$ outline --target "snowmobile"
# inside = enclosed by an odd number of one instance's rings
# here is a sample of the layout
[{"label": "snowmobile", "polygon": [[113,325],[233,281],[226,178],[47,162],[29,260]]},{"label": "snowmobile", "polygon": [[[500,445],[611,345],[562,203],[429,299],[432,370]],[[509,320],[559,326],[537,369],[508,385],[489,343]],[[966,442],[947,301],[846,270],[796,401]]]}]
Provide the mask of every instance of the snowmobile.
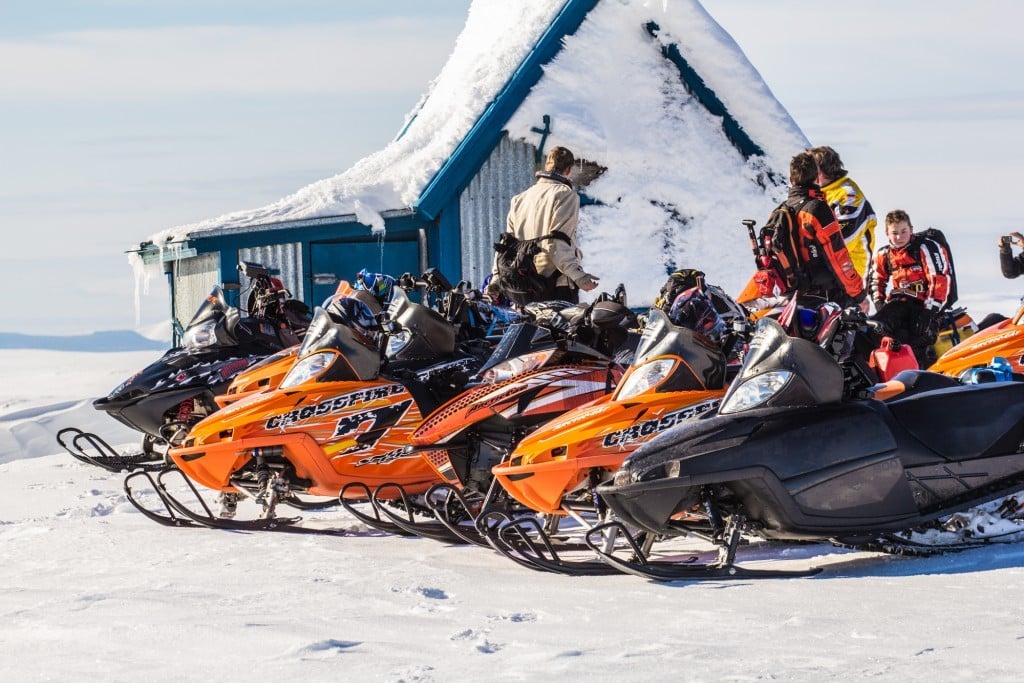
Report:
[{"label": "snowmobile", "polygon": [[[294,365],[276,390],[256,393],[231,404],[194,426],[182,444],[168,451],[177,471],[199,485],[222,493],[220,510],[215,513],[194,490],[196,501],[177,499],[168,493],[162,478],[175,475],[165,472],[149,480],[167,511],[142,510],[161,523],[174,524],[181,515],[190,522],[229,529],[265,529],[318,533],[335,532],[300,527],[298,518],[277,517],[278,503],[306,510],[345,502],[338,498],[355,498],[384,482],[399,482],[409,493],[421,493],[438,480],[434,471],[420,456],[406,452],[407,438],[429,412],[460,391],[487,355],[457,347],[455,327],[436,311],[410,300],[404,290],[396,288],[383,321],[377,321],[369,309],[353,296],[339,299],[327,308],[317,308]],[[242,493],[252,496],[262,509],[257,520],[233,519]],[[131,492],[131,481],[125,480],[129,499],[141,509],[145,508]],[[334,499],[330,501],[301,499],[299,494]]]},{"label": "snowmobile", "polygon": [[[502,496],[490,468],[506,459],[517,444],[527,433],[565,412],[613,392],[638,342],[635,315],[626,306],[622,286],[614,296],[603,295],[589,305],[569,305],[565,302],[547,302],[525,306],[528,321],[512,325],[480,372],[481,381],[430,414],[409,438],[410,452],[421,454],[442,480],[427,492],[425,500],[435,519],[415,519],[412,514],[397,515],[385,506],[377,506],[383,515],[409,532],[449,542],[488,543],[472,523],[481,509]],[[391,495],[402,495],[396,486],[383,488]]]},{"label": "snowmobile", "polygon": [[941,355],[928,370],[954,376],[987,366],[996,356],[1004,358],[1010,363],[1013,373],[1024,373],[1024,364],[1021,359],[1024,354],[1024,306],[1021,307],[1013,317],[976,332],[968,338],[961,341]]},{"label": "snowmobile", "polygon": [[216,285],[201,304],[182,334],[181,345],[168,351],[159,359],[120,384],[105,397],[94,401],[93,406],[133,429],[143,433],[141,453],[121,455],[99,436],[73,427],[62,429],[57,435],[58,443],[77,459],[114,472],[129,471],[142,464],[162,464],[168,447],[180,444],[192,426],[217,409],[216,397],[224,392],[234,377],[267,356],[299,342],[311,322],[311,313],[304,303],[292,299],[282,283],[260,264],[243,262],[238,267],[251,281],[244,313],[227,303],[223,290]]},{"label": "snowmobile", "polygon": [[[981,525],[960,526],[965,510],[997,500],[1024,488],[1024,382],[1011,381],[965,384],[945,375],[918,370],[903,372],[888,384],[873,386],[858,360],[849,355],[849,333],[869,321],[852,308],[838,322],[834,343],[823,346],[789,336],[775,320],[760,321],[743,368],[716,411],[688,421],[643,445],[627,458],[611,482],[598,487],[598,494],[621,520],[593,530],[587,541],[602,559],[625,572],[659,580],[813,575],[818,568],[794,570],[749,568],[736,563],[737,549],[745,533],[772,541],[829,541],[847,546],[895,552],[931,552],[962,548],[994,539]],[[594,534],[632,525],[657,536],[692,535],[714,541],[720,552],[715,561],[679,564],[603,551]],[[1001,502],[1008,516],[1018,515],[1015,497]],[[1010,533],[1024,534],[1018,519]]]},{"label": "snowmobile", "polygon": [[493,467],[492,474],[508,494],[538,515],[521,516],[501,526],[496,522],[483,527],[493,548],[525,566],[563,573],[618,573],[617,569],[591,558],[583,562],[567,560],[557,549],[586,549],[585,545],[564,543],[565,530],[558,528],[561,520],[572,519],[585,529],[606,510],[593,493],[598,484],[608,481],[628,454],[652,438],[679,423],[716,407],[735,371],[729,372],[729,359],[741,358],[747,337],[748,321],[745,310],[717,287],[702,284],[681,294],[662,308],[651,308],[633,361],[614,393],[561,415],[532,432],[518,444],[508,460]]}]

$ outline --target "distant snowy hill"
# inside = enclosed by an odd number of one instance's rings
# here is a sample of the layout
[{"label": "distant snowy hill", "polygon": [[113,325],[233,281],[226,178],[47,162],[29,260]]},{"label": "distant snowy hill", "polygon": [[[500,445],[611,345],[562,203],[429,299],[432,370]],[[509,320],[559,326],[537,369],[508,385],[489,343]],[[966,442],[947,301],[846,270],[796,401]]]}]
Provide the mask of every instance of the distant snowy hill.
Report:
[{"label": "distant snowy hill", "polygon": [[169,347],[169,342],[148,338],[133,331],[119,330],[94,332],[88,335],[68,336],[44,336],[15,333],[0,333],[0,349],[28,349],[70,351],[107,352],[140,351],[165,349]]}]

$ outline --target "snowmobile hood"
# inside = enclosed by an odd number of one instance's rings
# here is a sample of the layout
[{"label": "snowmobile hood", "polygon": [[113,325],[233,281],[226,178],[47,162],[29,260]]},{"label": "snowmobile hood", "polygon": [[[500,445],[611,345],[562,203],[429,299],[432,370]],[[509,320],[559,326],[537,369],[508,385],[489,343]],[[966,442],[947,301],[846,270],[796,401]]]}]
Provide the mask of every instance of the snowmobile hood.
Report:
[{"label": "snowmobile hood", "polygon": [[407,333],[408,341],[395,347],[388,355],[392,360],[413,360],[421,358],[450,354],[455,350],[456,340],[456,332],[454,326],[440,314],[426,306],[411,301],[402,289],[396,288],[388,308],[387,314],[390,321]]},{"label": "snowmobile hood", "polygon": [[722,389],[725,384],[726,359],[721,349],[702,336],[687,328],[674,325],[663,311],[654,307],[650,313],[639,342],[629,372],[658,357],[679,357],[687,368],[686,376],[677,378],[671,387],[664,387],[662,391],[709,390]]},{"label": "snowmobile hood", "polygon": [[[788,336],[779,322],[766,318],[759,321],[746,358],[738,376],[731,384],[720,409],[724,413],[753,408],[820,405],[842,401],[844,390],[843,371],[833,357],[817,344],[800,338]],[[781,378],[781,386],[752,403],[749,398],[741,401],[741,395],[769,376]]]},{"label": "snowmobile hood", "polygon": [[184,349],[171,349],[156,361],[115,387],[107,396],[94,402],[96,409],[109,410],[109,406],[137,401],[154,394],[194,387],[200,390],[207,388],[215,391],[257,360],[258,356],[241,355],[237,347],[218,347],[199,353],[191,353]]}]

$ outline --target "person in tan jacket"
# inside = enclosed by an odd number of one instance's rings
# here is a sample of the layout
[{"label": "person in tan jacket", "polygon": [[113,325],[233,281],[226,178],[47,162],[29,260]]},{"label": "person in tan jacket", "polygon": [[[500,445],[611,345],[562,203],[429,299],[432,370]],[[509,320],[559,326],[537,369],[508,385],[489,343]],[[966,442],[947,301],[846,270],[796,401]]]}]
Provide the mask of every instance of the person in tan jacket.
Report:
[{"label": "person in tan jacket", "polygon": [[[585,272],[581,264],[582,255],[577,246],[576,235],[580,201],[570,179],[575,159],[571,151],[563,147],[555,147],[547,155],[544,171],[536,172],[537,181],[533,186],[512,198],[507,221],[507,230],[520,240],[534,239],[557,231],[563,233],[567,239],[549,239],[540,242],[541,250],[534,258],[534,264],[538,273],[551,281],[550,298],[575,303],[579,302],[579,290],[590,291],[597,287],[599,278]],[[496,285],[488,285],[488,294],[495,295],[500,293]]]}]

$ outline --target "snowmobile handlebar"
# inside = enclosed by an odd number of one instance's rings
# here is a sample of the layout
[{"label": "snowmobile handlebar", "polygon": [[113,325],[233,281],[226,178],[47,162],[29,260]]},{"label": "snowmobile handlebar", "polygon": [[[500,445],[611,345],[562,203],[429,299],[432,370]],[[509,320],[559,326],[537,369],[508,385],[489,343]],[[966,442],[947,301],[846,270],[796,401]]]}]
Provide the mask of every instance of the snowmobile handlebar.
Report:
[{"label": "snowmobile handlebar", "polygon": [[768,259],[768,252],[764,245],[758,237],[755,231],[756,221],[749,219],[745,219],[741,222],[747,229],[750,244],[755,260],[756,267],[761,267]]}]

